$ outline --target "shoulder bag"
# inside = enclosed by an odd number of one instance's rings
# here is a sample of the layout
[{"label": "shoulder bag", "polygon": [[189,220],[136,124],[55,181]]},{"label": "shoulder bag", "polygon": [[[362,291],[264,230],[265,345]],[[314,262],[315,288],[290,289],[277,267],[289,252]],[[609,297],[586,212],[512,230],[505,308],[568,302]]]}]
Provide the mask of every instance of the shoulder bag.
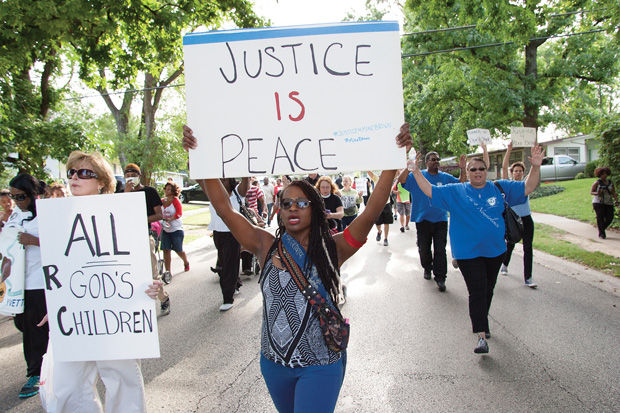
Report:
[{"label": "shoulder bag", "polygon": [[233,189],[233,192],[235,195],[239,204],[239,211],[251,224],[255,226],[264,227],[264,222],[261,220],[259,221],[256,216],[245,204],[242,200],[236,189]]},{"label": "shoulder bag", "polygon": [[324,298],[320,294],[308,281],[307,278],[287,250],[283,246],[281,239],[278,245],[278,251],[283,263],[300,290],[304,296],[318,315],[320,327],[327,347],[334,352],[338,352],[346,350],[348,343],[350,330],[350,326],[347,320],[343,318],[340,312],[337,308],[331,308]]},{"label": "shoulder bag", "polygon": [[524,231],[523,223],[521,217],[510,207],[506,201],[506,197],[503,189],[498,182],[494,182],[494,183],[500,191],[502,195],[504,203],[504,210],[502,214],[505,222],[505,237],[506,241],[515,244],[519,242],[522,239]]}]

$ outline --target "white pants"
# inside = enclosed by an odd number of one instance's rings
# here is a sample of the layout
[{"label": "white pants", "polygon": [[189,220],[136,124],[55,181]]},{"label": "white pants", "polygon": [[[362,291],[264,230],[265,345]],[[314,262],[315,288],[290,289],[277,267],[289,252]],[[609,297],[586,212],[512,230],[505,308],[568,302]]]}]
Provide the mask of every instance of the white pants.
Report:
[{"label": "white pants", "polygon": [[54,361],[53,367],[54,393],[57,399],[57,413],[74,413],[79,412],[90,413],[103,411],[96,387],[98,375],[100,376],[106,388],[105,397],[105,413],[146,412],[146,408],[143,379],[139,360],[130,359],[124,360],[67,362]]}]

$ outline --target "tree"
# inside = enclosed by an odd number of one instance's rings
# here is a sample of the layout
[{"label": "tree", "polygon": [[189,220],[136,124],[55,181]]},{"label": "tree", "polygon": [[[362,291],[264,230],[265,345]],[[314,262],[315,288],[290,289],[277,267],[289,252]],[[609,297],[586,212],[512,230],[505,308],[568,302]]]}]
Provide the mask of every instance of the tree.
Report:
[{"label": "tree", "polygon": [[[91,145],[80,126],[53,112],[60,107],[65,88],[56,86],[54,81],[61,71],[66,42],[71,40],[82,27],[93,31],[92,12],[86,3],[80,4],[70,1],[43,0],[35,2],[25,2],[17,0],[7,0],[0,3],[0,17],[3,22],[0,36],[0,156],[4,162],[0,163],[0,171],[4,170],[6,162],[13,165],[21,172],[29,172],[42,178],[45,159],[49,156],[61,159],[67,156],[71,150]],[[18,152],[18,159],[7,157],[12,152]]]},{"label": "tree", "polygon": [[[216,3],[197,0],[177,0],[173,1],[143,0],[131,2],[129,6],[113,1],[106,1],[106,17],[113,29],[100,34],[94,42],[92,36],[86,36],[74,45],[80,58],[80,77],[90,86],[100,92],[116,123],[119,142],[136,139],[138,141],[119,145],[118,155],[122,164],[132,161],[140,164],[144,183],[149,184],[151,172],[162,167],[162,152],[167,147],[161,139],[165,134],[156,135],[156,115],[165,89],[183,74],[182,49],[182,33],[202,26],[212,29],[217,28],[227,19],[231,19],[238,27],[251,27],[264,23],[252,12],[252,3],[247,0],[223,0]],[[137,136],[129,137],[129,125],[131,106],[137,94],[133,91],[141,81],[143,87],[141,119]],[[120,105],[116,104],[108,92],[109,88],[123,88],[127,90]],[[139,158],[130,158],[124,148],[142,148]]]},{"label": "tree", "polygon": [[[537,128],[554,122],[570,131],[579,131],[584,124],[581,106],[595,104],[597,93],[603,105],[589,106],[590,113],[602,115],[613,98],[613,87],[620,69],[617,42],[618,7],[609,2],[609,8],[600,8],[601,1],[536,1],[508,2],[453,0],[408,0],[405,8],[407,20],[406,30],[418,34],[406,36],[403,41],[404,67],[405,95],[407,103],[407,115],[412,124],[412,130],[422,145],[435,147],[440,143],[453,152],[465,145],[465,130],[475,127],[489,128],[496,134],[506,133],[512,124]],[[572,34],[601,29],[608,32],[594,32],[577,36]],[[455,49],[462,50],[443,53],[423,54],[430,52]],[[588,125],[597,123],[594,115]],[[429,32],[439,28],[452,30]],[[492,48],[476,46],[495,44]]]}]

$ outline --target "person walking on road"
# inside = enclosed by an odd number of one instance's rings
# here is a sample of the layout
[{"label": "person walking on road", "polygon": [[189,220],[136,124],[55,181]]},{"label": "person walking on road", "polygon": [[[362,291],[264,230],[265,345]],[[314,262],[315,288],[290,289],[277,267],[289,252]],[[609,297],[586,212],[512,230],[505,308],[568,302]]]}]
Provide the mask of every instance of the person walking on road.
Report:
[{"label": "person walking on road", "polygon": [[[275,406],[279,412],[333,412],[345,374],[346,350],[327,345],[320,324],[320,318],[314,307],[316,298],[309,300],[291,274],[308,279],[312,290],[316,290],[331,312],[339,313],[336,303],[340,292],[340,266],[362,247],[377,215],[383,208],[389,195],[396,171],[383,171],[365,210],[349,226],[345,231],[332,236],[329,228],[322,196],[306,181],[294,181],[282,191],[277,231],[275,235],[251,224],[231,206],[227,192],[219,180],[209,179],[200,181],[219,215],[243,245],[257,255],[263,265],[260,282],[264,305],[263,314],[260,364],[262,373]],[[186,149],[194,149],[198,145],[191,129],[185,126],[183,144]],[[403,126],[397,138],[399,146],[412,145],[408,127]]]},{"label": "person walking on road", "polygon": [[[467,166],[469,182],[439,186],[431,184],[418,168],[416,161],[408,161],[408,166],[422,192],[431,199],[431,206],[450,211],[450,237],[452,253],[457,260],[469,293],[469,312],[472,324],[472,329],[478,340],[474,353],[488,353],[489,347],[486,340],[490,337],[488,315],[498,274],[506,248],[504,237],[506,228],[503,216],[504,206],[502,194],[493,182],[487,180],[487,166],[482,158],[473,158]],[[497,181],[503,189],[507,205],[516,205],[524,203],[527,195],[537,187],[540,177],[540,167],[545,152],[540,146],[532,147],[530,159],[532,168],[525,182],[503,180]]]},{"label": "person walking on road", "polygon": [[362,192],[352,188],[353,181],[351,176],[345,174],[342,178],[341,199],[343,206],[344,215],[342,219],[342,224],[343,230],[357,217],[358,211],[358,205],[362,202],[361,193]]},{"label": "person walking on road", "polygon": [[264,195],[266,205],[267,209],[267,226],[270,226],[271,220],[271,214],[273,207],[275,199],[275,187],[270,181],[269,177],[264,177],[263,182],[262,188],[261,188]]},{"label": "person walking on road", "polygon": [[[398,181],[411,195],[411,220],[416,223],[418,249],[421,265],[424,270],[424,279],[430,280],[434,272],[436,285],[441,292],[446,291],[447,262],[446,250],[448,226],[448,215],[446,210],[432,205],[431,199],[422,191],[413,174],[405,168],[398,177]],[[437,152],[428,152],[425,157],[426,169],[420,172],[433,186],[440,186],[457,183],[460,180],[447,173],[438,170],[440,158]],[[461,170],[461,177],[466,176]],[[465,159],[460,159],[462,164]],[[430,250],[433,245],[433,251]]]},{"label": "person walking on road", "polygon": [[[129,163],[124,170],[124,176],[126,181],[125,185],[124,192],[130,192],[141,191],[145,193],[146,203],[147,221],[149,226],[146,230],[150,230],[151,223],[160,221],[163,217],[162,210],[162,201],[154,187],[141,185],[140,181],[141,171],[138,165],[134,163]],[[149,235],[151,260],[152,278],[155,280],[160,280],[160,275],[158,271],[157,261],[157,257],[155,253],[155,239]],[[160,306],[161,314],[166,315],[170,313],[170,299],[167,292],[163,289],[163,282],[159,286],[159,292],[158,297],[161,303]]]},{"label": "person walking on road", "polygon": [[25,250],[24,307],[23,313],[15,315],[13,320],[16,327],[22,334],[22,344],[25,361],[27,366],[26,375],[28,379],[19,392],[18,398],[28,398],[39,393],[39,381],[43,355],[47,352],[49,331],[46,314],[45,281],[42,267],[39,240],[38,217],[35,203],[40,194],[39,181],[31,175],[23,173],[16,176],[10,181],[10,199],[14,200],[16,205],[5,224],[7,228],[13,226],[19,228],[17,242],[22,245]]},{"label": "person walking on road", "polygon": [[609,178],[611,175],[611,169],[608,167],[600,167],[595,170],[595,175],[598,179],[592,186],[591,191],[593,208],[596,214],[597,225],[600,239],[606,239],[606,230],[612,222],[614,218],[614,203],[618,207],[618,196],[614,186]]},{"label": "person walking on road", "polygon": [[403,233],[407,230],[409,230],[409,225],[411,210],[410,192],[402,187],[401,183],[397,180],[392,189],[392,193],[396,195],[396,206],[401,226],[399,230]]},{"label": "person walking on road", "polygon": [[[238,291],[242,284],[239,278],[239,266],[241,247],[237,237],[234,236],[226,222],[222,219],[211,200],[209,208],[211,217],[209,229],[213,231],[213,238],[215,246],[217,250],[217,261],[215,269],[219,276],[220,286],[223,297],[223,304],[219,307],[220,311],[229,311],[233,306],[234,300],[233,295]],[[245,178],[238,184],[234,178],[222,178],[221,183],[227,195],[231,206],[235,211],[239,211],[241,206],[239,201],[246,195],[249,185],[249,179]],[[207,193],[203,181],[198,181],[206,194]]]},{"label": "person walking on road", "polygon": [[189,271],[190,267],[186,254],[183,250],[184,233],[181,219],[182,215],[182,206],[178,197],[181,191],[180,187],[175,182],[167,182],[164,187],[165,198],[162,201],[162,209],[163,221],[161,239],[161,248],[163,252],[165,272],[162,278],[168,284],[171,280],[171,250],[174,250],[179,257],[183,260],[184,266],[184,271]]},{"label": "person walking on road", "polygon": [[[522,218],[524,230],[523,241],[524,285],[531,288],[536,288],[537,284],[532,280],[533,252],[534,223],[531,216],[531,212],[529,202],[529,196],[524,203],[510,207]],[[502,175],[503,179],[509,179],[508,172],[509,169],[513,181],[522,181],[525,177],[525,164],[520,161],[515,162],[508,168],[509,161],[512,148],[512,142],[510,142],[503,160],[502,167]],[[500,270],[500,274],[504,275],[508,275],[508,267],[515,244],[511,242],[507,241],[507,249]]]}]

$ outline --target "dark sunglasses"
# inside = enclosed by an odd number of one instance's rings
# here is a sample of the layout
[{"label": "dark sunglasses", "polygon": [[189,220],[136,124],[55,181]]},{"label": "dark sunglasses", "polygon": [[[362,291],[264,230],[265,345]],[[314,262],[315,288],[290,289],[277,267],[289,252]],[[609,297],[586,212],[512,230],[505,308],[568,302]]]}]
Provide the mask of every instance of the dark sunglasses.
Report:
[{"label": "dark sunglasses", "polygon": [[429,162],[438,162],[441,160],[438,158],[430,158],[426,161]]},{"label": "dark sunglasses", "polygon": [[25,194],[9,194],[10,198],[16,201],[23,201],[27,199],[29,197]]},{"label": "dark sunglasses", "polygon": [[72,179],[73,175],[77,173],[77,177],[80,179],[94,179],[98,178],[97,174],[93,171],[88,169],[77,169],[77,170],[72,168],[72,169],[67,170],[67,177],[68,179]]},{"label": "dark sunglasses", "polygon": [[298,208],[303,209],[309,207],[311,203],[308,199],[302,198],[293,199],[289,198],[286,198],[282,199],[281,204],[282,209],[289,210],[295,203]]},{"label": "dark sunglasses", "polygon": [[481,171],[485,171],[486,169],[486,167],[481,167],[477,168],[469,168],[469,171],[472,172]]}]

